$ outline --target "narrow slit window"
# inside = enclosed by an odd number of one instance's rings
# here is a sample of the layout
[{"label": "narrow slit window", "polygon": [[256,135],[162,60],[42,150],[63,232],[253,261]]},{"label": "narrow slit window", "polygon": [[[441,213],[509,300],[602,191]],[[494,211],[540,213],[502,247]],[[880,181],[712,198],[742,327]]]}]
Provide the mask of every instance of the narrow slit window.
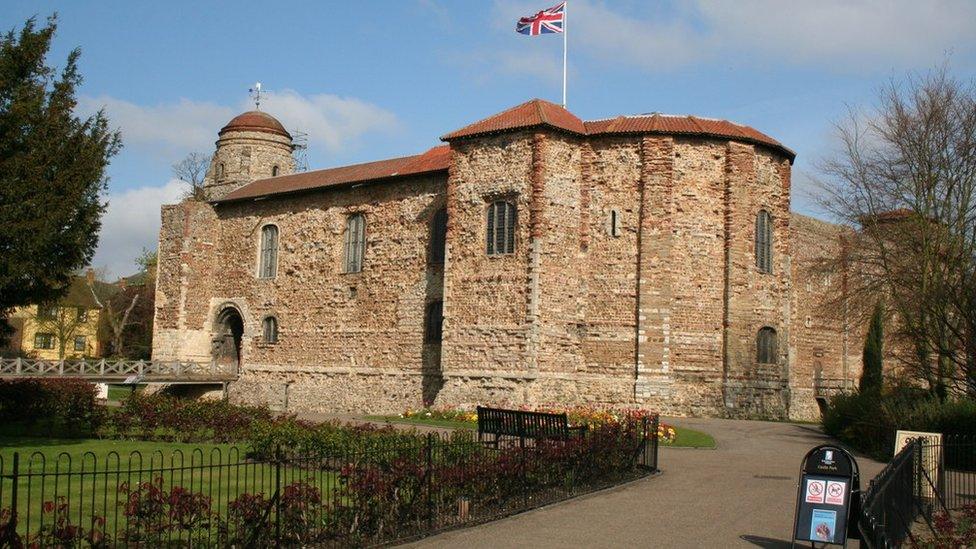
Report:
[{"label": "narrow slit window", "polygon": [[619,212],[615,209],[610,210],[609,227],[609,232],[610,236],[615,237],[620,237],[620,217]]},{"label": "narrow slit window", "polygon": [[279,235],[277,226],[273,225],[267,225],[262,228],[261,237],[259,268],[259,276],[262,278],[275,278],[277,269],[277,254]]},{"label": "narrow slit window", "polygon": [[354,273],[361,272],[363,265],[365,242],[365,219],[363,214],[354,214],[347,217],[344,245],[344,273]]},{"label": "narrow slit window", "polygon": [[434,216],[431,223],[431,229],[429,257],[429,263],[434,264],[440,264],[444,263],[445,255],[447,224],[447,214],[446,209],[440,209]]},{"label": "narrow slit window", "polygon": [[757,362],[764,364],[771,364],[776,362],[777,346],[775,329],[768,327],[764,327],[758,331],[757,340]]},{"label": "narrow slit window", "polygon": [[276,317],[270,316],[263,319],[263,338],[265,343],[277,343],[278,339],[278,323]]},{"label": "narrow slit window", "polygon": [[271,172],[272,177],[278,176],[279,174],[279,166],[275,165],[272,168],[272,174]]},{"label": "narrow slit window", "polygon": [[772,273],[772,218],[768,211],[761,209],[756,219],[755,240],[755,257],[756,265],[759,271],[765,273]]},{"label": "narrow slit window", "polygon": [[516,206],[508,201],[496,201],[489,206],[487,217],[487,254],[490,256],[514,253],[515,247]]}]

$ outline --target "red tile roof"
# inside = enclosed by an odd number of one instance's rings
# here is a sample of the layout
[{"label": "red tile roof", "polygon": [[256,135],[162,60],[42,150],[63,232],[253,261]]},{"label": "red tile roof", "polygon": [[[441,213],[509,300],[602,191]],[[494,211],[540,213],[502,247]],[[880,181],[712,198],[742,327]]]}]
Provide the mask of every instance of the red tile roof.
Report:
[{"label": "red tile roof", "polygon": [[290,135],[281,123],[274,117],[262,111],[248,111],[235,117],[218,132],[218,135],[222,135],[226,132],[231,131],[250,131],[272,133],[284,136],[290,139]]},{"label": "red tile roof", "polygon": [[445,135],[440,139],[447,141],[454,139],[517,129],[541,126],[547,126],[577,134],[585,134],[586,130],[582,121],[563,107],[550,102],[539,99],[534,99],[527,102],[486,118]]},{"label": "red tile roof", "polygon": [[[783,154],[792,162],[796,154],[776,140],[750,127],[722,120],[695,117],[657,114],[626,116],[599,120],[583,121],[559,105],[539,99],[534,99],[444,135],[441,139],[445,141],[537,127],[546,127],[578,135],[593,135],[651,134],[706,137],[737,140],[771,148]],[[297,192],[402,176],[447,170],[450,156],[449,144],[430,149],[423,154],[257,180],[234,191],[217,202],[222,202]],[[246,117],[241,123],[253,124],[259,122],[251,119],[252,114],[274,119],[264,113],[253,111],[235,118],[221,132],[227,131],[239,118]]]},{"label": "red tile roof", "polygon": [[675,135],[687,135],[733,139],[771,147],[780,151],[792,160],[796,154],[776,140],[750,127],[726,121],[690,116],[680,116],[656,114],[632,116],[620,116],[608,119],[589,121],[582,121],[563,107],[539,98],[527,102],[459,129],[441,137],[444,141],[541,126],[546,126],[581,135],[628,134],[638,134],[645,133]]},{"label": "red tile roof", "polygon": [[771,147],[786,155],[792,161],[796,154],[776,140],[750,127],[727,121],[689,116],[656,114],[629,116],[619,116],[615,118],[583,122],[589,135],[628,134],[648,133],[653,134],[699,136],[738,140]]},{"label": "red tile roof", "polygon": [[422,154],[353,165],[292,174],[257,180],[238,189],[221,198],[217,202],[225,202],[266,196],[286,194],[315,189],[334,187],[368,181],[443,171],[447,171],[450,153],[449,145],[441,145],[430,149]]}]

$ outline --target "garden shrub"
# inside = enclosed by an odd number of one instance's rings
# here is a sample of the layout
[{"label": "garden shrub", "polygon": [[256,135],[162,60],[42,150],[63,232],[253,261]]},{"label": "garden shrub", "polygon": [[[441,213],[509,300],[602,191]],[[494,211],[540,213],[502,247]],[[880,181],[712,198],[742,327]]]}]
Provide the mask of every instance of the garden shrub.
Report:
[{"label": "garden shrub", "polygon": [[891,457],[894,446],[894,439],[896,430],[909,430],[941,433],[945,435],[976,435],[976,401],[964,398],[943,400],[919,388],[902,386],[889,389],[880,395],[858,392],[837,395],[831,398],[822,420],[824,431],[857,449],[877,458],[886,460]]},{"label": "garden shrub", "polygon": [[96,386],[83,380],[70,378],[52,379],[27,378],[12,380],[0,380],[0,423],[28,428],[35,433],[39,431],[58,436],[81,436],[96,431],[104,422],[106,415],[103,408],[97,401],[97,391]]},{"label": "garden shrub", "polygon": [[104,434],[112,436],[173,440],[180,442],[231,442],[246,439],[257,425],[271,423],[275,415],[265,406],[245,406],[231,404],[225,401],[183,399],[167,395],[135,393],[123,401],[122,405],[111,417]]}]

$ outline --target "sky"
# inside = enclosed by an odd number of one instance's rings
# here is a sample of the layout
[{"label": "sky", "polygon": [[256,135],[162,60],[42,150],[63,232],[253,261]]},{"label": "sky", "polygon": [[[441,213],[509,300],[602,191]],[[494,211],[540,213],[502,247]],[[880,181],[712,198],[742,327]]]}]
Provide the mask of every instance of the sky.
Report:
[{"label": "sky", "polygon": [[[170,0],[166,2],[5,0],[0,5],[0,29],[19,29],[28,17],[58,14],[59,28],[47,63],[60,68],[71,48],[81,48],[80,68],[85,80],[79,91],[79,115],[103,109],[122,134],[124,148],[111,162],[102,232],[93,264],[112,277],[135,272],[134,259],[143,248],[156,248],[160,204],[177,202],[185,186],[173,178],[171,166],[191,152],[212,153],[218,130],[234,115],[254,107],[247,90],[259,81],[267,92],[261,108],[280,119],[290,131],[307,133],[309,168],[315,169],[423,152],[452,130],[535,97],[560,102],[563,40],[557,35],[530,37],[514,33],[515,20],[555,4],[556,0],[485,0],[237,1]],[[752,126],[797,151],[793,182],[793,210],[823,217],[816,200],[817,166],[836,146],[834,127],[853,108],[870,109],[882,84],[947,63],[956,77],[976,78],[976,0],[812,0],[808,1],[738,0],[634,1],[568,0],[568,108],[583,119],[652,112],[721,118]]]}]

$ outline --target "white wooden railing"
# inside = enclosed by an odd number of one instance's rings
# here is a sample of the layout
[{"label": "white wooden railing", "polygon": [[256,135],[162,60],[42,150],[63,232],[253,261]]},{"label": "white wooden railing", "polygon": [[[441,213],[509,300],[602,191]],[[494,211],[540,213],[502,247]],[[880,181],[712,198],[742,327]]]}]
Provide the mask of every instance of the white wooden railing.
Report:
[{"label": "white wooden railing", "polygon": [[51,360],[20,358],[2,358],[0,362],[0,378],[25,377],[72,377],[89,379],[94,381],[167,382],[217,382],[235,380],[238,375],[236,364],[219,364],[215,361],[205,362],[109,359],[87,360],[83,359]]}]

